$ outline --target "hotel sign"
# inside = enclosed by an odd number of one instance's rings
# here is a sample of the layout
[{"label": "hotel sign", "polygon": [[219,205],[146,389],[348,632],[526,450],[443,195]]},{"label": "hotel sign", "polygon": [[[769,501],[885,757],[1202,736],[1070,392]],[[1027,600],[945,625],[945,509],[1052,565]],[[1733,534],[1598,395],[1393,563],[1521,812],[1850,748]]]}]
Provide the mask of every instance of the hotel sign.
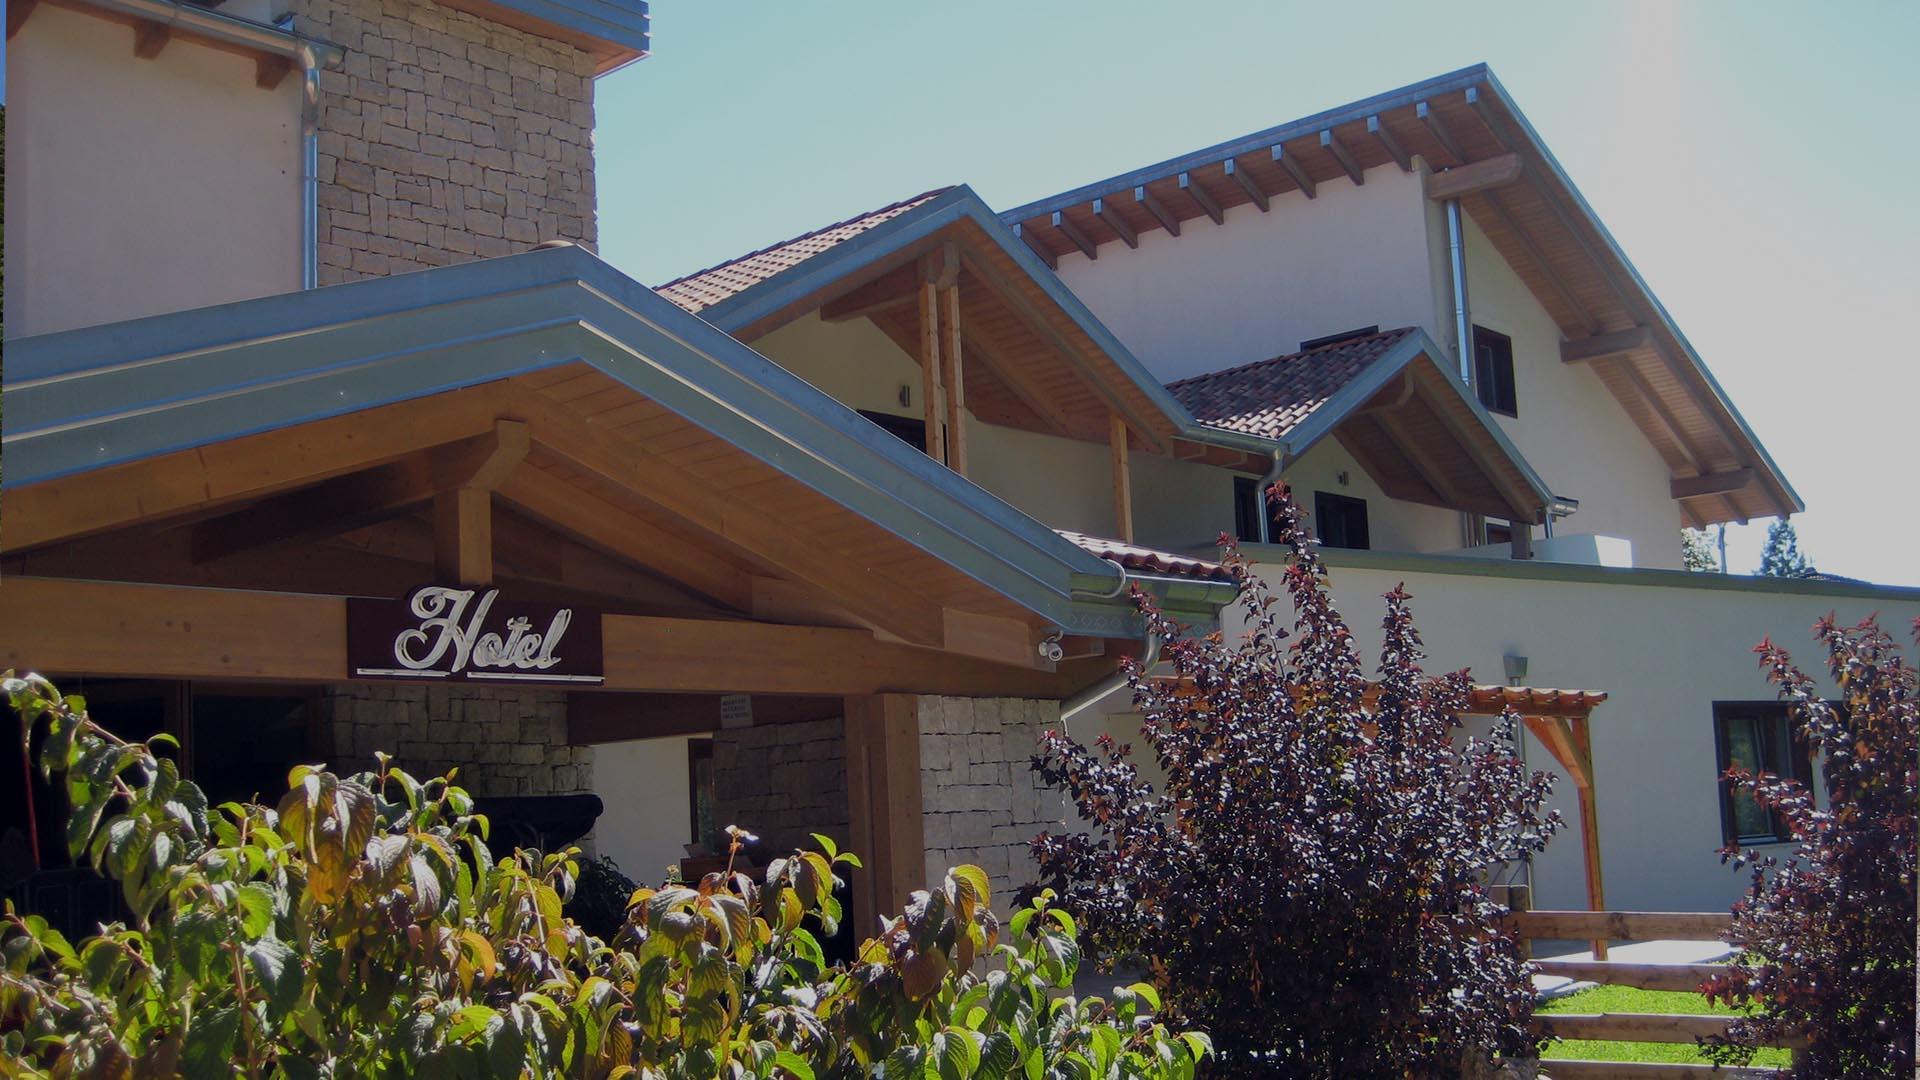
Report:
[{"label": "hotel sign", "polygon": [[597,611],[503,598],[500,589],[423,585],[398,600],[349,598],[347,602],[347,652],[350,677],[369,679],[442,680],[483,683],[599,684],[604,681],[600,617]]}]

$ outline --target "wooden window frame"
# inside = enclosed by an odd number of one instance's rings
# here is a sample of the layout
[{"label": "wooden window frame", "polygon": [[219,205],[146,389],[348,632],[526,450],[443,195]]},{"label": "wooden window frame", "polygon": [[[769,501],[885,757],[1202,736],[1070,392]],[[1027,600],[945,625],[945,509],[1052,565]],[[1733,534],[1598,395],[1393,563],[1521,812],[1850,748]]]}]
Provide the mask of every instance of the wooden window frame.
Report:
[{"label": "wooden window frame", "polygon": [[[1323,547],[1351,550],[1371,550],[1371,530],[1370,517],[1366,499],[1317,489],[1314,493],[1314,509],[1313,514],[1314,534]],[[1324,527],[1331,515],[1327,512],[1329,507],[1358,508],[1363,543],[1357,545],[1328,543]]]},{"label": "wooden window frame", "polygon": [[[1512,337],[1477,324],[1472,327],[1474,384],[1476,398],[1488,411],[1517,418],[1517,386]],[[1504,398],[1498,392],[1500,380],[1488,377],[1489,373],[1498,374],[1497,367],[1482,367],[1482,343],[1496,347],[1494,358],[1489,364],[1504,366]]]},{"label": "wooden window frame", "polygon": [[[1790,706],[1780,701],[1755,700],[1751,701],[1716,701],[1713,705],[1713,731],[1722,841],[1726,845],[1754,846],[1792,842],[1792,837],[1777,813],[1771,813],[1775,831],[1769,836],[1738,834],[1734,799],[1749,796],[1738,792],[1724,777],[1732,763],[1728,735],[1731,723],[1738,719],[1761,718],[1783,722],[1790,745],[1787,751],[1793,777],[1812,791],[1814,787],[1813,755],[1794,728]],[[1769,748],[1763,745],[1762,757],[1769,757]]]}]

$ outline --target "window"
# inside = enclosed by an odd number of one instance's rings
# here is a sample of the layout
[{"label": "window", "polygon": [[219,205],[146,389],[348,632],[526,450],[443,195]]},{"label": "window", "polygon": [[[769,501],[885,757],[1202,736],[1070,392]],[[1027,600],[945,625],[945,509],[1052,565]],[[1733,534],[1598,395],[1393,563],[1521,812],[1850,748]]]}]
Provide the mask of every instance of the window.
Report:
[{"label": "window", "polygon": [[1327,346],[1374,335],[1379,333],[1379,326],[1375,324],[1300,342],[1299,351],[1304,352]]},{"label": "window", "polygon": [[691,842],[703,846],[710,852],[723,851],[725,846],[719,843],[720,827],[717,822],[715,803],[715,776],[713,756],[714,741],[710,738],[688,740],[687,745],[688,754],[691,836]]},{"label": "window", "polygon": [[[1809,753],[1793,736],[1786,705],[1776,702],[1716,703],[1714,711],[1717,760],[1720,775],[1735,765],[1756,773],[1764,772],[1793,777],[1812,786],[1812,765]],[[1790,839],[1783,822],[1775,814],[1759,806],[1750,793],[1738,790],[1721,780],[1721,804],[1724,842],[1731,843],[1773,843]]]},{"label": "window", "polygon": [[860,410],[859,415],[874,423],[924,453],[927,449],[926,425],[924,420],[890,414]]},{"label": "window", "polygon": [[1511,544],[1514,536],[1514,531],[1511,523],[1492,520],[1483,522],[1483,545]]},{"label": "window", "polygon": [[1234,481],[1235,537],[1242,542],[1261,542],[1264,538],[1262,534],[1263,500],[1258,479],[1244,476],[1235,476]]},{"label": "window", "polygon": [[1517,406],[1511,338],[1476,325],[1473,330],[1475,384],[1480,402],[1489,410],[1511,416],[1517,416]]},{"label": "window", "polygon": [[1365,500],[1327,492],[1315,491],[1313,529],[1323,548],[1370,549],[1370,542]]}]

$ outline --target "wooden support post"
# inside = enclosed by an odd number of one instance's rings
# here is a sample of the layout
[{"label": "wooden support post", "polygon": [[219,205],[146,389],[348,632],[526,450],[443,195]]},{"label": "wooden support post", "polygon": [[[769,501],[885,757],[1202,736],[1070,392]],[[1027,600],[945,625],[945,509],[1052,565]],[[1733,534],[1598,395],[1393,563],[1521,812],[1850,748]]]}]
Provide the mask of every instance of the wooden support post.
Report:
[{"label": "wooden support post", "polygon": [[881,919],[900,915],[913,891],[927,887],[916,695],[882,694],[845,699],[845,747],[848,772],[849,848],[863,860],[864,869],[853,872],[853,924],[856,940],[878,933]]},{"label": "wooden support post", "polygon": [[1127,424],[1118,414],[1110,414],[1109,428],[1116,538],[1128,543],[1133,543],[1134,537],[1130,460],[1129,431]]},{"label": "wooden support post", "polygon": [[933,280],[924,280],[921,285],[919,299],[919,319],[921,343],[921,364],[923,380],[923,414],[926,428],[927,452],[935,460],[945,464],[947,460],[945,434],[943,430],[945,415],[945,402],[941,381],[940,344],[937,287]]},{"label": "wooden support post", "polygon": [[484,488],[461,487],[436,494],[434,501],[435,555],[436,575],[442,582],[455,582],[465,585],[491,584],[493,571],[491,515],[491,493]]},{"label": "wooden support post", "polygon": [[947,464],[964,477],[968,470],[968,446],[966,426],[963,355],[958,280],[940,287],[941,356],[944,388],[946,395],[945,422],[947,441]]},{"label": "wooden support post", "polygon": [[[1596,911],[1606,910],[1591,748],[1589,718],[1576,716],[1570,720],[1572,741],[1580,760],[1582,777],[1576,782],[1589,909]],[[1603,940],[1594,940],[1593,945],[1595,960],[1607,960],[1607,943]]]}]

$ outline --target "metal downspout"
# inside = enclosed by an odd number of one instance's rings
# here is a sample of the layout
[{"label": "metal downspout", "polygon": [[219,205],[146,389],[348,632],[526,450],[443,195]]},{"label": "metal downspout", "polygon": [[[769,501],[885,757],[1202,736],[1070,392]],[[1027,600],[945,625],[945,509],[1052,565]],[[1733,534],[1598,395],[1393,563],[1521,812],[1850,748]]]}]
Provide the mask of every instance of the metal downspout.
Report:
[{"label": "metal downspout", "polygon": [[1461,381],[1470,388],[1473,384],[1472,328],[1468,292],[1464,227],[1459,199],[1455,198],[1445,201],[1445,214],[1447,222],[1456,342],[1456,353]]},{"label": "metal downspout", "polygon": [[304,291],[318,286],[318,131],[320,107],[320,63],[312,48],[302,44],[299,54],[302,82],[301,129],[301,286]]},{"label": "metal downspout", "polygon": [[[1123,671],[1117,670],[1061,701],[1060,719],[1063,731],[1071,718],[1125,685],[1126,679]],[[1102,559],[1119,571],[1119,578],[1114,588],[1102,594],[1075,589],[1075,595],[1089,599],[1113,599],[1123,593],[1132,579],[1132,574],[1115,558]],[[1149,630],[1144,640],[1144,648],[1140,664],[1143,669],[1150,668],[1157,660],[1161,645],[1159,635]]]},{"label": "metal downspout", "polygon": [[1266,503],[1266,493],[1272,485],[1278,482],[1286,463],[1287,451],[1283,448],[1274,450],[1272,464],[1267,473],[1259,482],[1256,492],[1256,497],[1259,513],[1261,542],[1269,544],[1273,543],[1272,528],[1272,520],[1273,516]]}]

